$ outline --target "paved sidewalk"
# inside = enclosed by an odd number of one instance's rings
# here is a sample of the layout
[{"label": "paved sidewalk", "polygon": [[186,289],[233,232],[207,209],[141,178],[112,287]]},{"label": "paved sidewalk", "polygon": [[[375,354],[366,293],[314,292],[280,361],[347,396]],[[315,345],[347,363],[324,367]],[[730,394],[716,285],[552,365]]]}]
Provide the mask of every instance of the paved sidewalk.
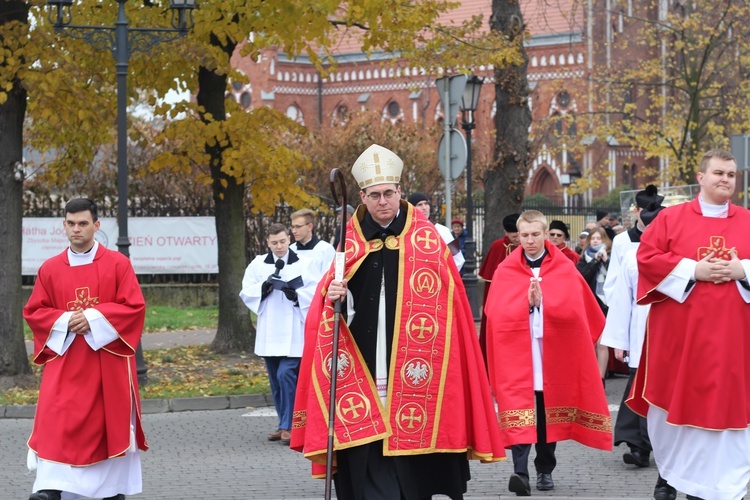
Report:
[{"label": "paved sidewalk", "polygon": [[[256,394],[252,395],[222,396],[164,399],[142,399],[142,410],[144,414],[167,413],[174,412],[236,409],[252,407],[264,407],[273,406],[272,396],[268,394]],[[198,330],[172,331],[145,333],[142,337],[142,349],[147,350],[161,349],[179,346],[209,344],[214,339],[216,332],[215,328]],[[0,418],[23,418],[34,419],[36,405],[18,405],[16,406],[0,406]],[[32,341],[26,341],[26,347],[29,354],[33,353],[33,345]],[[0,491],[0,500],[5,500],[2,496]]]},{"label": "paved sidewalk", "polygon": [[[318,499],[323,497],[324,482],[310,478],[310,464],[303,456],[264,438],[278,424],[269,395],[243,396],[165,400],[144,400],[144,425],[151,450],[143,454],[144,493],[133,497],[154,500],[201,498],[222,500],[267,499]],[[556,489],[549,492],[531,491],[534,497],[586,500],[651,499],[656,478],[655,466],[639,469],[623,464],[621,457],[625,450],[622,446],[610,453],[587,448],[573,442],[562,442],[558,447],[558,466],[554,474]],[[0,414],[11,418],[0,418],[0,496],[0,500],[26,499],[29,495],[34,477],[25,468],[26,443],[32,426],[33,406],[0,408]],[[465,500],[509,499],[515,497],[507,491],[507,481],[513,465],[508,461],[494,464],[471,463],[472,478]],[[211,343],[215,330],[193,330],[181,332],[146,333],[143,338],[144,349]],[[626,378],[618,377],[607,381],[606,391],[614,422]]]}]

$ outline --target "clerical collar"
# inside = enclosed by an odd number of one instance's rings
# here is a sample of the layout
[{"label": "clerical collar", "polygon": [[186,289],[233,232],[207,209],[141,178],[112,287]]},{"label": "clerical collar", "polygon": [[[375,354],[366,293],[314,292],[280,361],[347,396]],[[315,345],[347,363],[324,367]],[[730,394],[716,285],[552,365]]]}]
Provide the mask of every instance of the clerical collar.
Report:
[{"label": "clerical collar", "polygon": [[320,239],[315,235],[313,235],[311,239],[309,241],[305,243],[297,242],[297,243],[296,247],[298,251],[301,250],[312,250],[320,241]]},{"label": "clerical collar", "polygon": [[729,202],[728,201],[723,204],[719,205],[710,204],[704,201],[702,197],[699,194],[699,202],[702,214],[707,217],[718,218],[726,218],[728,215]]},{"label": "clerical collar", "polygon": [[545,249],[540,256],[534,259],[530,258],[526,252],[524,252],[524,256],[526,259],[526,261],[530,268],[537,268],[541,267],[542,261],[544,257],[547,253],[546,249]]},{"label": "clerical collar", "polygon": [[264,263],[269,264],[274,264],[279,259],[283,260],[287,265],[292,264],[300,260],[295,252],[289,249],[286,255],[280,258],[276,257],[272,251],[269,251],[265,259],[264,258]]},{"label": "clerical collar", "polygon": [[72,249],[73,248],[69,248],[70,252],[71,252],[76,255],[83,255],[88,254],[98,246],[98,242],[94,239],[94,243],[90,249],[83,252],[77,252]]},{"label": "clerical collar", "polygon": [[381,229],[388,229],[391,225],[399,216],[401,211],[400,209],[400,207],[395,216],[386,226],[380,225]]},{"label": "clerical collar", "polygon": [[90,264],[94,261],[99,245],[98,241],[95,240],[94,244],[91,249],[84,252],[77,252],[73,251],[69,246],[68,250],[68,261],[71,267]]},{"label": "clerical collar", "polygon": [[369,212],[365,212],[365,215],[361,222],[361,228],[364,238],[368,241],[378,238],[384,240],[387,236],[392,235],[397,236],[403,231],[406,224],[406,211],[399,209],[399,210],[396,216],[387,227],[380,226],[372,217]]}]

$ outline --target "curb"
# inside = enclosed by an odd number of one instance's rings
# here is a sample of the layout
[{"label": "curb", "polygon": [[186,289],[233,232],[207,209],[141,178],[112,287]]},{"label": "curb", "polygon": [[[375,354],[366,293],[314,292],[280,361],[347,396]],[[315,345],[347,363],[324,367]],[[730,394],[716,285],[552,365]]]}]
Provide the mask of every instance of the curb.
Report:
[{"label": "curb", "polygon": [[[271,394],[253,394],[249,395],[214,396],[185,398],[163,399],[141,399],[141,414],[154,414],[190,411],[205,411],[250,408],[269,407],[274,405]],[[0,407],[0,418],[19,419],[33,419],[36,411],[36,405],[9,405]]]}]

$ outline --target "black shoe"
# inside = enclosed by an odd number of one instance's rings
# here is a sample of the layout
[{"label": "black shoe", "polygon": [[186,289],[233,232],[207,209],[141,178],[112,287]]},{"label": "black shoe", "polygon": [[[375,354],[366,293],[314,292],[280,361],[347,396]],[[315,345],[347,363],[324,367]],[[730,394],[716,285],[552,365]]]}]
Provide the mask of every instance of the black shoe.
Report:
[{"label": "black shoe", "polygon": [[524,475],[514,473],[510,477],[508,487],[509,491],[514,492],[518,496],[531,496],[530,486],[528,477]]},{"label": "black shoe", "polygon": [[117,495],[109,497],[104,498],[103,500],[125,500],[125,498],[126,498],[124,494],[117,494]]},{"label": "black shoe", "polygon": [[623,454],[623,462],[630,465],[634,465],[638,467],[648,467],[650,464],[650,453],[636,448],[632,448],[628,453]]},{"label": "black shoe", "polygon": [[554,483],[552,479],[551,473],[537,473],[537,479],[536,488],[541,491],[548,491],[554,489]]},{"label": "black shoe", "polygon": [[659,474],[654,493],[654,500],[676,500],[676,489],[668,484],[666,480],[664,480]]},{"label": "black shoe", "polygon": [[61,500],[61,490],[41,490],[30,495],[29,500]]}]

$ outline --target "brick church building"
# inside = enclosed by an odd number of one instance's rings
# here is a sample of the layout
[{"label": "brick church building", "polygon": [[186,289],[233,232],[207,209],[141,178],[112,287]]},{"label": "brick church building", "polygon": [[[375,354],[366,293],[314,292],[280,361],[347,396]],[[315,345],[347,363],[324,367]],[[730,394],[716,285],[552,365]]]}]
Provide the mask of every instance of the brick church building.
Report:
[{"label": "brick church building", "polygon": [[[442,118],[443,111],[435,84],[436,78],[401,61],[393,65],[389,55],[375,52],[366,58],[354,42],[343,40],[337,47],[338,71],[323,79],[305,55],[291,60],[278,51],[265,50],[257,60],[235,54],[232,64],[248,76],[249,83],[234,82],[227,96],[235,98],[245,110],[267,105],[283,112],[290,118],[310,127],[345,122],[350,112],[361,109],[378,111],[384,120],[434,124]],[[597,112],[597,77],[626,60],[648,54],[613,54],[612,41],[633,31],[634,0],[521,0],[525,24],[530,35],[525,45],[529,60],[527,76],[531,92],[530,102],[533,118],[532,129],[546,117],[569,114],[578,119],[558,123],[559,137],[575,131],[581,137],[579,128],[587,126],[588,116]],[[633,147],[618,144],[615,140],[583,139],[584,150],[572,155],[556,138],[535,135],[532,145],[533,157],[526,189],[527,194],[540,193],[562,205],[588,205],[592,199],[622,185],[638,187],[645,183],[639,174],[644,167],[659,168],[657,160],[647,160]],[[477,128],[474,132],[474,158],[491,158],[492,138],[495,109],[493,67],[480,67],[476,73],[486,79],[476,116]],[[491,13],[492,0],[462,0],[460,8],[450,13],[451,19],[465,19],[482,12],[486,26]],[[601,180],[599,185],[574,196],[567,193],[566,186],[577,178],[591,173]],[[660,12],[638,5],[639,15],[654,18]]]}]

